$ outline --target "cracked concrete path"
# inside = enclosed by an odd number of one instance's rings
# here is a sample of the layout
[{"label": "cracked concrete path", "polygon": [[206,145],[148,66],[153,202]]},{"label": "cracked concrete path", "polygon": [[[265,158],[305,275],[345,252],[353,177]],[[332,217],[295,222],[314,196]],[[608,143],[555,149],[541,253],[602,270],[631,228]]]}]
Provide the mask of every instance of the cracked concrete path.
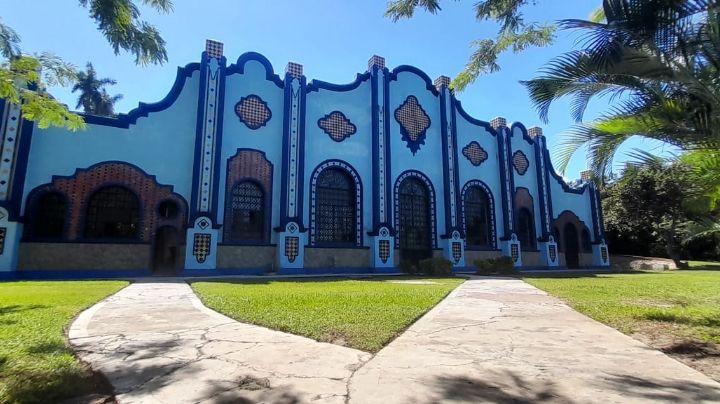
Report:
[{"label": "cracked concrete path", "polygon": [[350,403],[417,403],[462,402],[522,403],[539,402],[567,403],[720,402],[720,384],[665,355],[615,330],[578,313],[561,301],[520,280],[480,278],[467,281],[456,289],[443,301],[356,371],[350,382]]},{"label": "cracked concrete path", "polygon": [[69,330],[69,340],[81,359],[106,375],[114,387],[119,403],[252,403],[256,402],[279,403],[311,402],[316,403],[346,403],[348,381],[354,371],[371,357],[368,353],[238,322],[205,307],[185,282],[135,283],[80,314]]}]

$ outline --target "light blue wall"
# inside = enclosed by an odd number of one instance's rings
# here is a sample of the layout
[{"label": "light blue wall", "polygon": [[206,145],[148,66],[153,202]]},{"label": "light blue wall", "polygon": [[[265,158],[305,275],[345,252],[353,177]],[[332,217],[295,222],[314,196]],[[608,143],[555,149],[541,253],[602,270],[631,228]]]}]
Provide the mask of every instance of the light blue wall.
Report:
[{"label": "light blue wall", "polygon": [[86,130],[73,133],[61,128],[34,129],[30,151],[23,198],[23,212],[25,208],[27,194],[37,186],[50,182],[53,175],[69,176],[74,174],[78,168],[83,169],[100,162],[114,160],[123,161],[136,165],[150,175],[155,175],[159,184],[172,185],[175,191],[189,201],[191,192],[198,92],[199,72],[195,71],[188,79],[174,103],[164,110],[150,113],[148,117],[141,117],[127,129],[92,124],[88,124]]},{"label": "light blue wall", "polygon": [[591,234],[593,234],[594,226],[590,202],[590,188],[587,186],[582,194],[578,194],[565,191],[561,185],[560,180],[550,175],[549,183],[552,195],[553,220],[557,219],[560,214],[567,210],[571,211],[576,214],[581,221],[587,226]]},{"label": "light blue wall", "polygon": [[[368,79],[353,90],[347,91],[336,91],[321,89],[308,93],[306,98],[305,155],[304,210],[303,214],[305,226],[310,226],[310,201],[312,173],[319,164],[328,159],[336,159],[344,161],[353,167],[361,177],[363,196],[362,208],[363,212],[363,245],[370,246],[370,241],[365,233],[372,230],[372,185],[372,122],[371,99],[371,81]],[[340,142],[335,141],[318,126],[318,120],[335,110],[342,112],[351,123],[355,125],[357,129],[355,134]]]},{"label": "light blue wall", "polygon": [[[221,166],[218,187],[218,202],[219,206],[217,214],[219,224],[224,223],[224,215],[227,163],[228,159],[236,154],[239,148],[257,149],[265,153],[266,157],[273,165],[272,215],[271,224],[273,228],[279,225],[281,178],[282,160],[283,116],[284,94],[282,89],[272,81],[266,80],[266,70],[263,64],[255,60],[246,61],[243,74],[236,73],[226,77],[225,102],[223,124],[223,134],[221,150]],[[267,103],[272,115],[266,125],[254,130],[247,127],[235,113],[235,105],[242,98],[252,94],[257,95]],[[271,232],[274,240],[276,236],[275,232]]]},{"label": "light blue wall", "polygon": [[[462,193],[463,186],[472,180],[479,180],[485,183],[491,190],[495,209],[495,223],[496,245],[499,245],[499,238],[503,232],[502,189],[501,187],[497,138],[489,131],[483,127],[468,121],[457,112],[456,117],[457,145],[459,176],[458,192]],[[478,142],[488,155],[487,159],[478,166],[474,166],[462,153],[463,148],[473,141]]]},{"label": "light blue wall", "polygon": [[[436,243],[440,243],[438,239],[445,231],[445,209],[443,181],[443,162],[439,96],[435,95],[426,88],[426,81],[420,76],[412,72],[399,72],[396,81],[391,81],[389,87],[390,99],[389,103],[390,121],[391,155],[391,186],[394,192],[395,183],[399,175],[403,172],[411,169],[419,171],[428,177],[432,183],[435,191],[436,221]],[[394,116],[395,110],[411,95],[415,96],[422,108],[430,118],[431,123],[426,133],[425,142],[414,155],[403,140],[399,124]],[[392,215],[394,221],[394,206],[391,206]]]},{"label": "light blue wall", "polygon": [[535,154],[534,146],[524,138],[522,130],[517,126],[512,130],[511,143],[511,149],[510,158],[512,164],[512,157],[515,152],[519,150],[523,152],[528,159],[529,165],[527,170],[524,175],[519,175],[511,163],[511,171],[514,176],[515,189],[522,187],[527,188],[533,199],[533,213],[535,225],[535,235],[537,239],[542,234],[541,215],[539,206],[540,202],[540,196],[538,193],[537,174]]}]

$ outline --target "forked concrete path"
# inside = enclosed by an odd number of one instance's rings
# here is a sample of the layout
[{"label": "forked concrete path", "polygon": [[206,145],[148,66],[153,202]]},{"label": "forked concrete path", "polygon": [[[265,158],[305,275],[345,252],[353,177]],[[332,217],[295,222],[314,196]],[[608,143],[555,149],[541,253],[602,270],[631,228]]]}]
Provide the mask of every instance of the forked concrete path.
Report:
[{"label": "forked concrete path", "polygon": [[488,402],[499,403],[550,402],[565,403],[720,402],[720,385],[696,371],[620,333],[572,310],[564,303],[517,279],[472,279],[462,285],[373,358],[363,352],[240,323],[205,308],[185,283],[135,283],[80,315],[69,331],[71,343],[85,360],[104,373],[116,389],[120,403],[175,403],[196,402],[219,403],[319,403],[323,402],[384,403]]},{"label": "forked concrete path", "polygon": [[106,375],[113,386],[120,403],[287,403],[306,402],[329,403],[344,403],[347,395],[347,382],[354,371],[371,357],[368,353],[238,322],[205,307],[185,282],[171,283],[135,283],[82,313],[69,329],[70,342],[81,358]]}]

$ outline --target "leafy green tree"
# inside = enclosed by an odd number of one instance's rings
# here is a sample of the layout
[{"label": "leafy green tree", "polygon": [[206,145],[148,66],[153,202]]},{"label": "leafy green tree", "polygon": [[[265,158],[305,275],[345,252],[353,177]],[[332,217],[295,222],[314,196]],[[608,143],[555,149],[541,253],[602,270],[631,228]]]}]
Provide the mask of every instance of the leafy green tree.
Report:
[{"label": "leafy green tree", "polygon": [[[12,103],[19,104],[24,118],[37,123],[39,127],[44,128],[51,126],[65,127],[75,130],[85,127],[81,117],[68,111],[67,107],[55,100],[46,90],[48,86],[73,84],[78,77],[75,67],[50,53],[24,54],[20,46],[20,37],[14,29],[8,26],[0,18],[0,97]],[[136,63],[140,65],[164,63],[167,59],[165,43],[158,30],[152,25],[140,19],[140,11],[135,0],[79,0],[79,4],[88,10],[90,18],[96,22],[99,30],[106,38],[117,55],[123,50],[133,55]],[[160,12],[167,13],[172,11],[172,0],[140,0],[140,2]]]},{"label": "leafy green tree", "polygon": [[[584,34],[583,49],[566,53],[547,64],[539,77],[524,83],[543,120],[547,121],[549,108],[556,99],[571,97],[571,114],[578,123],[566,134],[558,153],[560,170],[564,170],[573,154],[583,146],[587,146],[589,163],[599,178],[605,178],[612,169],[613,158],[619,147],[630,137],[636,136],[663,141],[684,150],[720,151],[720,13],[720,5],[713,0],[603,0],[605,21],[565,20],[560,22],[561,28],[578,30]],[[582,123],[588,103],[599,98],[610,103],[611,108],[597,120]]]},{"label": "leafy green tree", "polygon": [[[474,82],[480,75],[498,71],[500,67],[497,62],[498,55],[506,51],[511,50],[516,53],[520,52],[530,47],[542,47],[551,44],[554,38],[555,25],[551,23],[526,22],[523,17],[523,8],[530,4],[535,4],[538,0],[480,0],[474,6],[475,15],[478,21],[492,20],[501,24],[499,31],[495,39],[479,39],[472,42],[473,51],[463,71],[454,78],[451,85],[456,91],[461,91]],[[441,10],[440,0],[391,0],[388,5],[385,15],[395,21],[413,16],[416,9],[420,8],[430,13],[435,14]]]},{"label": "leafy green tree", "polygon": [[87,114],[106,116],[114,116],[114,104],[119,100],[123,98],[121,94],[110,96],[104,87],[108,85],[116,85],[116,80],[108,78],[98,78],[92,63],[88,62],[86,66],[86,71],[77,73],[77,80],[75,84],[72,88],[72,92],[80,91],[76,108],[83,107],[83,111]]},{"label": "leafy green tree", "polygon": [[628,165],[617,180],[605,187],[602,192],[602,202],[608,241],[614,251],[642,255],[664,254],[678,263],[685,253],[682,241],[686,238],[688,228],[698,216],[689,201],[688,197],[698,192],[689,167],[679,162],[674,162],[669,164],[659,164],[648,166]]}]

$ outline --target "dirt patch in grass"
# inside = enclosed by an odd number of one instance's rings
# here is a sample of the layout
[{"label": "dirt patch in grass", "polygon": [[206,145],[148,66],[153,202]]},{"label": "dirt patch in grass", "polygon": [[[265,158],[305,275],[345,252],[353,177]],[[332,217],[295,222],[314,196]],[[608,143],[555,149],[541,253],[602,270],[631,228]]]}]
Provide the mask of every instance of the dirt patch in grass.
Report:
[{"label": "dirt patch in grass", "polygon": [[685,333],[682,326],[670,323],[660,323],[648,321],[635,325],[635,332],[631,334],[632,337],[648,345],[701,372],[717,381],[720,381],[720,345],[710,342],[700,341],[691,337],[681,336]]}]

